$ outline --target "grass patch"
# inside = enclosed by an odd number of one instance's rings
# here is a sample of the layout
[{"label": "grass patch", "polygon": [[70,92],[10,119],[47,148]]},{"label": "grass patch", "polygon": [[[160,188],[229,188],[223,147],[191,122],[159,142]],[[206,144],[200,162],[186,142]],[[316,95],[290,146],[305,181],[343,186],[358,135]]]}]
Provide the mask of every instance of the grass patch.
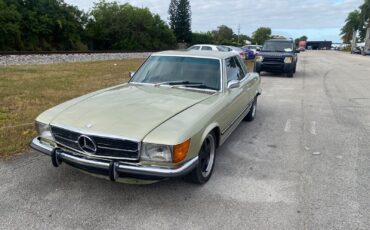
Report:
[{"label": "grass patch", "polygon": [[0,67],[0,157],[6,157],[16,153],[27,151],[29,142],[36,134],[34,126],[34,120],[36,116],[45,110],[60,103],[75,97],[107,87],[119,84],[127,81],[129,71],[135,70],[142,64],[143,60],[138,60],[107,61],[99,62],[76,63],[45,65],[28,65]]},{"label": "grass patch", "polygon": [[[119,84],[127,81],[129,71],[135,70],[142,64],[143,60],[104,61],[100,62],[76,63],[43,65],[28,65],[0,67],[0,157],[5,157],[28,150],[28,145],[30,141],[36,134],[34,126],[34,120],[37,115],[49,108],[75,97],[107,87]],[[249,70],[253,69],[253,61],[246,61]]]}]

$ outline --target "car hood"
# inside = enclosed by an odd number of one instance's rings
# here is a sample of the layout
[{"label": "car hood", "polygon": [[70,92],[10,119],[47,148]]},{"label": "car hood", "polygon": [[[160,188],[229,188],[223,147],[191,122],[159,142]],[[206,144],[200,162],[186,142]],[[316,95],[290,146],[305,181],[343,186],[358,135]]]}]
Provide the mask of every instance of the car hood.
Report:
[{"label": "car hood", "polygon": [[55,116],[50,124],[56,126],[68,129],[73,129],[86,134],[97,134],[114,136],[136,140],[141,140],[154,129],[175,115],[200,102],[211,96],[209,93],[191,91],[166,87],[157,87],[150,85],[138,85],[129,84],[118,87],[112,88],[84,99],[66,108]]}]

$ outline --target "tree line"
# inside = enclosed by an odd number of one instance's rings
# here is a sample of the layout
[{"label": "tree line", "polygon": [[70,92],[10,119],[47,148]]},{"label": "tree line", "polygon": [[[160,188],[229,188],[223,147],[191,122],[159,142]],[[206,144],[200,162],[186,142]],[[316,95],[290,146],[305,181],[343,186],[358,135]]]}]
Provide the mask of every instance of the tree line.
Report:
[{"label": "tree line", "polygon": [[115,2],[110,3],[103,1],[96,3],[91,11],[87,13],[80,10],[77,7],[66,4],[63,0],[0,0],[0,50],[5,51],[63,51],[74,50],[78,51],[91,50],[156,50],[171,49],[177,46],[175,34],[173,32],[165,22],[161,19],[159,15],[151,13],[148,8],[140,8],[132,6],[129,4],[119,4]]},{"label": "tree line", "polygon": [[341,32],[340,34],[342,37],[343,42],[348,43],[352,41],[354,32],[358,32],[358,36],[356,37],[356,41],[358,42],[362,42],[364,41],[366,37],[367,29],[370,28],[370,0],[364,0],[364,3],[357,9],[349,13],[345,21],[345,25],[341,28]]},{"label": "tree line", "polygon": [[66,51],[107,50],[120,50],[135,51],[144,50],[161,50],[177,48],[177,43],[197,44],[203,43],[242,46],[247,40],[254,44],[263,44],[267,39],[278,37],[271,34],[271,28],[261,27],[254,32],[251,37],[243,34],[237,34],[228,26],[222,25],[212,31],[204,32],[192,32],[191,25],[191,6],[189,0],[171,0],[169,7],[169,25],[156,14],[151,13],[148,8],[135,7],[129,4],[120,4],[116,2],[107,2],[103,0],[94,4],[92,10],[85,12],[60,0],[0,0],[0,51]]}]

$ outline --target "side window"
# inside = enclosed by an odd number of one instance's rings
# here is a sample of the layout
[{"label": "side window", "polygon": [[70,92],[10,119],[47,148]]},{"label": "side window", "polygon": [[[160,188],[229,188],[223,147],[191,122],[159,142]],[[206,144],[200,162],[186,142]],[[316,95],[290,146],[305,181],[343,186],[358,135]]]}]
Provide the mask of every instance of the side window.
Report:
[{"label": "side window", "polygon": [[246,76],[247,70],[244,63],[241,60],[240,56],[236,56],[238,57],[234,57],[239,70],[239,80],[241,80]]},{"label": "side window", "polygon": [[229,82],[233,80],[239,80],[238,73],[239,75],[239,69],[236,64],[234,58],[229,58],[225,60],[226,64],[227,78],[227,82]]},{"label": "side window", "polygon": [[193,50],[199,50],[200,48],[200,46],[194,46],[189,49]]},{"label": "side window", "polygon": [[208,52],[208,50],[212,51],[212,48],[208,46],[202,46],[202,49],[200,50],[207,50]]}]

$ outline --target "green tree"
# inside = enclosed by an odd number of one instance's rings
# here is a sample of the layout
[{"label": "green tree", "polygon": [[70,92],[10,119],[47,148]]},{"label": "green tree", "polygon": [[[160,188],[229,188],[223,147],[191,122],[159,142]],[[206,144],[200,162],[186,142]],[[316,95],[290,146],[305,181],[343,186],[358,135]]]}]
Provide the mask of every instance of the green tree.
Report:
[{"label": "green tree", "polygon": [[189,0],[171,0],[169,7],[168,14],[169,12],[169,23],[171,28],[174,32],[176,36],[177,41],[180,42],[191,42],[192,35],[191,28],[191,8]]},{"label": "green tree", "polygon": [[7,46],[2,45],[1,49],[12,50],[76,50],[86,49],[86,47],[81,41],[81,37],[83,33],[86,15],[75,7],[67,4],[62,0],[1,0],[0,9],[4,10],[0,14],[0,33],[6,37],[0,36],[3,43],[7,38]]},{"label": "green tree", "polygon": [[204,33],[192,33],[192,37],[191,42],[193,44],[214,44],[213,36],[211,32],[208,32]]},{"label": "green tree", "polygon": [[22,47],[20,26],[21,22],[21,15],[17,10],[15,5],[10,5],[6,4],[3,0],[0,0],[0,50],[8,50],[6,51],[15,50],[20,50]]},{"label": "green tree", "polygon": [[341,32],[340,34],[342,37],[343,42],[348,43],[353,39],[353,33],[361,28],[361,19],[360,12],[357,10],[353,10],[355,11],[350,12],[345,22],[345,25],[341,28]]},{"label": "green tree", "polygon": [[259,27],[252,35],[252,39],[254,44],[257,44],[262,45],[265,41],[269,39],[271,35],[271,28],[267,27]]},{"label": "green tree", "polygon": [[89,46],[90,49],[97,50],[156,50],[171,49],[176,46],[176,40],[174,35],[170,28],[166,24],[158,15],[153,15],[147,8],[141,9],[143,8],[134,7],[127,3],[122,5],[115,2],[111,3],[103,1],[96,3],[90,14],[90,19],[86,27],[86,34]]},{"label": "green tree", "polygon": [[217,44],[228,44],[232,43],[234,35],[233,30],[227,26],[226,25],[222,25],[218,27],[217,30],[212,31],[213,36],[214,38],[214,42]]}]

